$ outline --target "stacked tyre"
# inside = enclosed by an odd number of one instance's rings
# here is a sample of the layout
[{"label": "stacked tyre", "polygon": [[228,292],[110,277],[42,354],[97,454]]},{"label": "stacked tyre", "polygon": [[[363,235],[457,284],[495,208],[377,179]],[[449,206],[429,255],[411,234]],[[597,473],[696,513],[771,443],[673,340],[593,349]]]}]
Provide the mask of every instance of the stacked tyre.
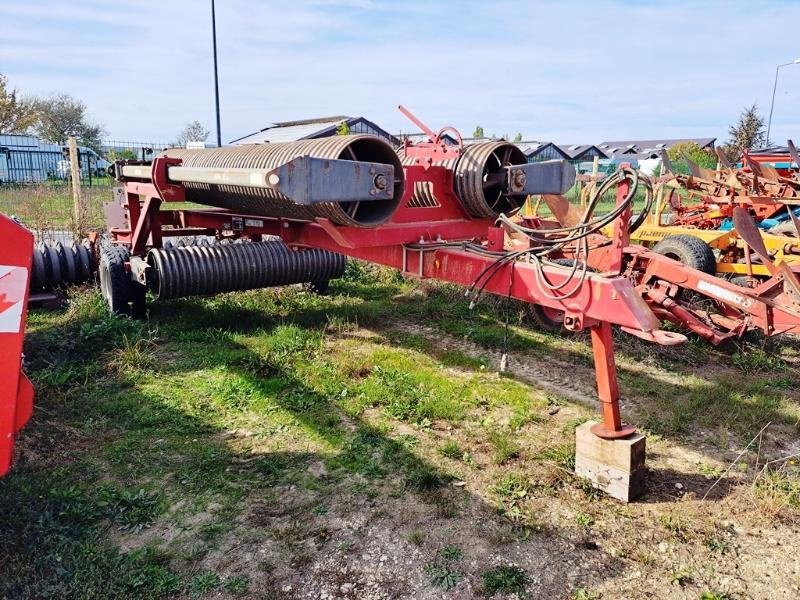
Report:
[{"label": "stacked tyre", "polygon": [[54,290],[64,286],[78,284],[93,280],[96,269],[96,264],[93,251],[89,242],[65,244],[59,241],[48,240],[47,242],[39,242],[34,248],[32,260],[32,269],[30,281],[30,291],[34,293]]}]

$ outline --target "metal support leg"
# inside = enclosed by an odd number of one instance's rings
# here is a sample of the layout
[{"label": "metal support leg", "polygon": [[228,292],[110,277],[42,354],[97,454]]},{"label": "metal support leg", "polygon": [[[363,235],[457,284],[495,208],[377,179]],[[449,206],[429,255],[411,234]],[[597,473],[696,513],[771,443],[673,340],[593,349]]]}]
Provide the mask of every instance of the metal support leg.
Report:
[{"label": "metal support leg", "polygon": [[635,432],[635,427],[621,423],[619,404],[619,391],[616,373],[611,325],[607,322],[601,322],[590,329],[592,342],[599,400],[603,418],[603,423],[594,425],[591,430],[596,436],[606,439],[615,439],[629,436]]}]

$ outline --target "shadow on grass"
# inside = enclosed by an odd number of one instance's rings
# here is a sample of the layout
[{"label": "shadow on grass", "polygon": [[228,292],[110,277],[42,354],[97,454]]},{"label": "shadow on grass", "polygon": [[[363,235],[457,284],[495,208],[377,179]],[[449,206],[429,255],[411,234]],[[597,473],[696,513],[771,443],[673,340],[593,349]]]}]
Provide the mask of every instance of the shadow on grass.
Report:
[{"label": "shadow on grass", "polygon": [[[468,505],[471,521],[460,522],[471,540],[481,540],[487,522],[509,532],[508,542],[528,543],[546,545],[553,556],[571,554],[583,565],[577,578],[570,565],[550,560],[546,571],[535,573],[553,595],[566,596],[580,583],[596,583],[621,571],[621,563],[612,556],[580,547],[557,535],[540,540],[523,524],[513,524],[482,498],[449,484],[450,475],[417,455],[406,443],[342,407],[330,396],[312,388],[299,376],[292,362],[303,359],[303,348],[287,347],[263,357],[235,339],[237,333],[268,330],[288,320],[300,328],[317,331],[332,318],[383,318],[388,304],[374,290],[360,296],[360,309],[330,307],[329,301],[282,293],[270,299],[271,306],[247,306],[256,294],[235,299],[182,301],[154,307],[150,321],[142,323],[102,316],[95,298],[46,324],[36,315],[25,345],[29,369],[37,387],[36,414],[20,438],[20,457],[12,473],[0,482],[0,595],[16,598],[65,598],[156,597],[224,589],[229,582],[252,573],[231,571],[216,579],[203,570],[209,554],[255,496],[263,509],[254,523],[268,539],[284,516],[307,534],[323,516],[314,512],[316,498],[335,493],[343,482],[363,487],[364,482],[387,484],[402,498],[411,494],[428,507],[435,524],[455,505]],[[169,382],[208,364],[222,365],[257,396],[268,396],[330,452],[256,450],[221,424],[214,406],[200,402],[179,409],[172,400],[186,391],[166,384],[159,392],[145,384],[149,377]],[[168,524],[183,511],[206,512],[213,503],[224,519],[203,529],[199,540],[174,550],[143,534],[139,550],[122,550],[115,541],[121,529],[127,538]],[[265,596],[285,597],[276,585],[307,558],[300,547],[290,549],[263,584]],[[317,542],[316,551],[333,551],[335,533]],[[175,340],[184,344],[174,357],[150,350],[174,346]],[[310,492],[298,505],[289,500],[297,486]],[[234,388],[228,410],[246,409]],[[312,478],[308,468],[321,461],[328,473]],[[390,503],[386,490],[376,487],[384,502]],[[394,540],[399,532],[387,529],[383,535]]]}]

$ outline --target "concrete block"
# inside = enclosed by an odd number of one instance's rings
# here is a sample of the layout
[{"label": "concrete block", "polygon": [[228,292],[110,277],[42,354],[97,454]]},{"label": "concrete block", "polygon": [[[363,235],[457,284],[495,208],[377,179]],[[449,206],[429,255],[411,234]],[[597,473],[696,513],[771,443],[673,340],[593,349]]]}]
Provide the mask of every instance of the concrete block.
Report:
[{"label": "concrete block", "polygon": [[588,479],[594,485],[611,496],[627,503],[642,494],[645,474],[645,436],[637,433],[622,439],[606,440],[596,436],[589,430],[596,422],[590,421],[579,426],[576,431],[575,475]]}]

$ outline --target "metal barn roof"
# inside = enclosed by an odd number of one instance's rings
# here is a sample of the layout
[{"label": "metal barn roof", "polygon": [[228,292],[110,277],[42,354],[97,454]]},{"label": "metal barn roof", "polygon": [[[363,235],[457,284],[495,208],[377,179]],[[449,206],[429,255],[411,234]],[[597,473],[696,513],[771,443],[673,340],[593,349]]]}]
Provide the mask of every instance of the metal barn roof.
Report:
[{"label": "metal barn roof", "polygon": [[237,145],[259,143],[289,142],[305,139],[315,139],[335,135],[338,128],[344,121],[353,133],[359,133],[358,129],[365,128],[395,144],[400,143],[397,139],[374,123],[362,117],[351,117],[343,115],[273,123],[258,131],[232,141],[231,144]]},{"label": "metal barn roof", "polygon": [[646,158],[652,155],[657,155],[663,150],[667,150],[680,143],[690,142],[694,142],[701,148],[713,148],[717,138],[681,138],[679,139],[626,140],[622,141],[604,141],[597,145],[600,151],[611,158],[617,158],[624,155],[634,158]]}]

